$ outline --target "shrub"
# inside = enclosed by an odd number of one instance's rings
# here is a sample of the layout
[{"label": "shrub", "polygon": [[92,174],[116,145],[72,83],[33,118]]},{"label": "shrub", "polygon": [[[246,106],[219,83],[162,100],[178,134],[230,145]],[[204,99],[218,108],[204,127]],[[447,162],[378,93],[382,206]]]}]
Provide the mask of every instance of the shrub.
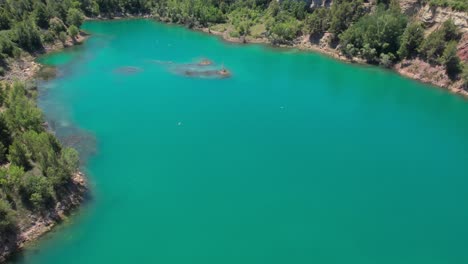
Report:
[{"label": "shrub", "polygon": [[17,222],[17,218],[15,213],[7,202],[0,199],[0,233],[7,232],[5,231],[10,231],[16,227]]},{"label": "shrub", "polygon": [[449,42],[451,43],[448,43],[445,49],[441,58],[441,62],[444,66],[445,64],[447,74],[451,79],[455,79],[455,78],[462,70],[461,66],[460,59],[457,54],[457,42],[453,41]]},{"label": "shrub", "polygon": [[400,47],[398,51],[398,55],[402,58],[410,58],[416,55],[422,42],[424,41],[424,29],[420,23],[416,22],[408,25],[405,30],[402,36]]}]

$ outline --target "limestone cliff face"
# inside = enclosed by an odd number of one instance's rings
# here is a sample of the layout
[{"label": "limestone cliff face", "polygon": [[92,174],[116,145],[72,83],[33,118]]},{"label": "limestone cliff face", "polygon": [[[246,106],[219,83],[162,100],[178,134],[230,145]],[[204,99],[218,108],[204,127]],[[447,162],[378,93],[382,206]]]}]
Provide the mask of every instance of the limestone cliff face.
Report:
[{"label": "limestone cliff face", "polygon": [[313,9],[321,7],[327,7],[331,6],[332,2],[332,0],[311,0],[307,3],[310,8]]},{"label": "limestone cliff face", "polygon": [[464,33],[468,32],[468,14],[465,12],[455,11],[448,8],[434,7],[428,5],[424,5],[417,14],[417,18],[428,28],[438,28],[441,24],[449,19],[452,19],[455,25],[459,27]]},{"label": "limestone cliff face", "polygon": [[449,19],[453,20],[455,25],[456,25],[464,32],[468,32],[468,14],[464,12],[453,10],[449,8],[441,7],[431,6],[427,4],[422,4],[421,0],[400,0],[400,5],[402,12],[409,16],[415,16],[415,18],[422,22],[427,29],[431,31],[437,28],[442,24]]},{"label": "limestone cliff face", "polygon": [[419,12],[422,6],[420,2],[420,0],[401,0],[400,3],[399,1],[400,7],[403,13],[409,16],[412,16]]}]

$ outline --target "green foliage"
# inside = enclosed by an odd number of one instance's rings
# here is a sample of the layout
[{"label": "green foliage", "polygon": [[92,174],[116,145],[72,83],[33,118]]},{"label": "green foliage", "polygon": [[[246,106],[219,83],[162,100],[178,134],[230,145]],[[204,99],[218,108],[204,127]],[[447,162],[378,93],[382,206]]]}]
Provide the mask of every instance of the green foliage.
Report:
[{"label": "green foliage", "polygon": [[195,26],[205,26],[211,23],[221,23],[225,21],[225,16],[219,8],[209,1],[201,0],[162,0],[157,2],[153,10],[153,12],[162,19],[172,21],[170,22],[185,24],[190,27]]},{"label": "green foliage", "polygon": [[30,165],[28,155],[26,148],[27,147],[18,140],[14,140],[12,145],[11,143],[9,149],[8,160],[14,165],[19,166],[25,168],[30,168]]},{"label": "green foliage", "polygon": [[34,16],[37,27],[38,26],[41,28],[48,28],[49,24],[49,20],[50,18],[48,13],[46,9],[46,5],[44,3],[40,2],[36,2],[35,5]]},{"label": "green foliage", "polygon": [[421,24],[416,22],[417,23],[412,23],[408,25],[405,31],[402,36],[401,43],[400,47],[398,51],[398,55],[402,58],[410,58],[416,56],[418,52],[420,46],[424,39],[424,29]]},{"label": "green foliage", "polygon": [[6,153],[7,149],[6,148],[2,142],[0,142],[0,165],[6,162]]},{"label": "green foliage", "polygon": [[452,41],[447,44],[447,45],[445,49],[441,58],[441,62],[444,66],[445,64],[447,74],[450,78],[455,79],[456,76],[462,71],[462,67],[460,59],[457,54],[457,42],[453,41]]},{"label": "green foliage", "polygon": [[68,34],[74,39],[78,36],[79,32],[79,30],[75,25],[71,25],[68,29]]},{"label": "green foliage", "polygon": [[13,56],[13,52],[15,48],[15,45],[8,37],[4,35],[0,35],[0,55],[4,58]]},{"label": "green foliage", "polygon": [[10,17],[8,13],[5,9],[2,8],[0,11],[0,30],[6,30],[10,29],[11,25],[11,22]]},{"label": "green foliage", "polygon": [[449,19],[445,21],[442,26],[442,30],[444,33],[444,37],[446,41],[458,40],[460,38],[461,32],[460,34],[460,29],[455,25],[452,19]]},{"label": "green foliage", "polygon": [[27,51],[31,52],[42,48],[42,43],[39,31],[34,23],[29,20],[19,22],[15,25],[14,32],[14,41],[22,48]]},{"label": "green foliage", "polygon": [[17,218],[15,213],[7,202],[0,199],[0,234],[4,232],[10,231],[15,228],[15,227],[17,223]]},{"label": "green foliage", "polygon": [[357,22],[340,35],[340,40],[344,53],[352,56],[358,54],[369,62],[377,62],[381,58],[380,54],[388,54],[384,57],[387,65],[387,59],[393,58],[400,46],[400,37],[405,30],[406,22],[406,17],[400,13],[389,9],[385,10],[379,8],[375,13],[364,16]]},{"label": "green foliage", "polygon": [[34,104],[30,99],[26,97],[26,92],[23,84],[15,83],[11,89],[6,102],[7,108],[4,114],[5,122],[8,128],[12,133],[17,135],[23,132],[28,130],[41,131],[43,130],[42,123],[42,113]]},{"label": "green foliage", "polygon": [[[0,93],[2,100],[0,115],[0,236],[8,230],[12,230],[16,225],[15,210],[43,210],[53,205],[55,200],[62,195],[66,185],[70,180],[73,174],[78,170],[79,162],[78,153],[73,148],[63,148],[54,136],[46,131],[42,126],[43,121],[41,113],[34,103],[32,98],[25,89],[23,84],[17,83],[12,86],[0,87]],[[16,206],[12,210],[9,206],[10,200]]]},{"label": "green foliage", "polygon": [[331,18],[330,25],[330,31],[338,36],[342,32],[346,30],[352,23],[356,21],[365,14],[365,9],[362,0],[339,0],[333,2],[335,3],[331,6],[330,13]]},{"label": "green foliage", "polygon": [[467,64],[466,62],[462,64],[462,69],[461,78],[463,81],[465,90],[466,89],[468,89],[468,62]]},{"label": "green foliage", "polygon": [[286,12],[280,12],[275,18],[274,20],[270,20],[267,24],[268,36],[270,40],[274,43],[287,43],[295,39],[298,35],[301,29],[301,23],[293,16]]},{"label": "green foliage", "polygon": [[249,34],[250,32],[250,28],[254,25],[260,22],[260,12],[255,9],[250,9],[242,7],[242,8],[235,9],[234,11],[230,13],[229,17],[231,22],[239,36],[244,36]]},{"label": "green foliage", "polygon": [[429,4],[433,6],[450,7],[455,10],[460,11],[468,12],[468,2],[465,0],[428,0]]},{"label": "green foliage", "polygon": [[76,8],[71,8],[68,10],[67,17],[67,22],[69,25],[73,25],[77,27],[80,27],[82,24],[84,20],[84,15],[81,10],[80,10]]},{"label": "green foliage", "polygon": [[420,48],[420,53],[429,61],[433,63],[437,63],[445,48],[446,41],[445,40],[445,35],[443,31],[444,30],[437,30],[433,32],[425,39]]},{"label": "green foliage", "polygon": [[41,176],[37,176],[32,174],[25,174],[20,186],[22,195],[35,209],[40,209],[46,206],[47,204],[53,197],[54,192],[52,186],[46,178]]},{"label": "green foliage", "polygon": [[314,10],[314,11],[311,15],[307,16],[305,23],[308,30],[312,35],[321,35],[327,31],[329,29],[330,25],[330,12],[328,8],[318,8]]}]

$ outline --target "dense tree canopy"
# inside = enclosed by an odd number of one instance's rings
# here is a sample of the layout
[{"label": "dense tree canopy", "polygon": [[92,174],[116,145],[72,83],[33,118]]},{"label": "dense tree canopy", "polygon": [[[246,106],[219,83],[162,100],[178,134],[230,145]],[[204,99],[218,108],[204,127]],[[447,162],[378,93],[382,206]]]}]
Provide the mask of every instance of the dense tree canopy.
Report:
[{"label": "dense tree canopy", "polygon": [[1,105],[5,110],[0,112],[0,235],[14,229],[17,222],[15,211],[11,207],[12,202],[17,208],[25,208],[31,210],[42,210],[50,206],[51,202],[62,195],[61,191],[65,184],[70,181],[72,175],[77,171],[79,164],[78,153],[72,148],[63,148],[54,136],[45,130],[41,113],[35,105],[33,100],[22,84],[17,83],[12,86],[0,86],[0,94],[2,98]]}]

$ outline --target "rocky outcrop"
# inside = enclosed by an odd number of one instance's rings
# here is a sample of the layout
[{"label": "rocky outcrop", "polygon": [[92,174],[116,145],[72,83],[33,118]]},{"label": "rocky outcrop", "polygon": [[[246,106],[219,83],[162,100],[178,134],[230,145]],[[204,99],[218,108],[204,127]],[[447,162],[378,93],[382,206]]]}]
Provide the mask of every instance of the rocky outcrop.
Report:
[{"label": "rocky outcrop", "polygon": [[409,16],[413,16],[414,15],[420,10],[422,6],[420,2],[420,0],[402,0],[398,3],[400,4],[401,11],[405,14]]},{"label": "rocky outcrop", "polygon": [[455,11],[448,8],[437,7],[428,5],[424,5],[421,9],[417,15],[417,18],[428,28],[436,29],[447,20],[452,19],[455,25],[459,27],[462,32],[468,32],[468,14],[465,12]]},{"label": "rocky outcrop", "polygon": [[10,234],[6,236],[0,237],[0,263],[3,263],[7,258],[21,249],[29,242],[38,238],[49,231],[58,223],[64,220],[70,212],[81,204],[84,198],[84,195],[87,189],[84,175],[81,173],[76,173],[61,195],[60,198],[53,207],[43,212],[37,212],[31,213],[26,217],[20,220],[18,231]]},{"label": "rocky outcrop", "polygon": [[461,60],[468,62],[468,33],[464,33],[457,47],[457,53]]},{"label": "rocky outcrop", "polygon": [[310,3],[307,3],[310,8],[313,9],[321,7],[328,7],[332,4],[332,0],[311,0]]},{"label": "rocky outcrop", "polygon": [[464,90],[463,84],[463,80],[458,80],[454,81],[450,79],[446,73],[445,67],[440,65],[432,65],[420,59],[414,59],[410,60],[404,60],[393,67],[399,73],[404,76],[421,81],[422,82],[435,85],[441,87],[447,88],[450,92],[462,95],[468,98],[468,91]]}]

